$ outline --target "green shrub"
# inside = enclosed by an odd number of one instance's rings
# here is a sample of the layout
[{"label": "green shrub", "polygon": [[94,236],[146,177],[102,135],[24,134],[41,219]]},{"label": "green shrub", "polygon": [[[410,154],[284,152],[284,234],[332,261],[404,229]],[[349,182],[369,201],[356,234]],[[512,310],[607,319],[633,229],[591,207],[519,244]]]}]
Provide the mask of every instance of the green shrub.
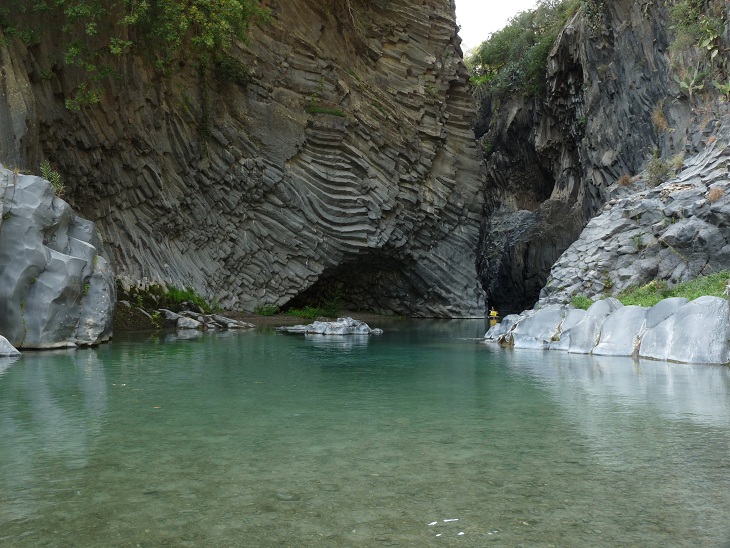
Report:
[{"label": "green shrub", "polygon": [[587,310],[593,303],[591,299],[586,296],[582,295],[574,295],[571,300],[571,304],[574,308],[583,310]]},{"label": "green shrub", "polygon": [[660,157],[658,149],[656,150],[649,159],[647,167],[647,185],[651,187],[655,187],[671,178],[675,174],[672,163]]},{"label": "green shrub", "polygon": [[311,114],[327,114],[336,116],[341,117],[346,117],[345,112],[339,109],[331,108],[318,105],[309,105],[306,109],[307,112]]},{"label": "green shrub", "polygon": [[494,33],[477,48],[476,52],[467,59],[467,65],[472,73],[472,84],[483,86],[495,93],[519,92],[528,95],[540,95],[544,90],[547,59],[550,50],[562,27],[581,2],[574,0],[541,0],[535,9],[519,13],[509,21],[506,27]]},{"label": "green shrub", "polygon": [[307,305],[302,308],[293,308],[286,311],[286,314],[310,319],[314,319],[318,317],[336,318],[340,315],[342,307],[342,302],[338,293],[332,293],[323,298],[316,306]]},{"label": "green shrub", "polygon": [[211,313],[218,310],[218,306],[210,304],[205,298],[190,287],[180,288],[167,284],[152,284],[145,288],[135,287],[125,290],[121,284],[117,281],[117,291],[119,300],[127,300],[144,309],[156,309],[165,308],[177,312],[181,310],[184,302],[198,307],[205,313]]}]

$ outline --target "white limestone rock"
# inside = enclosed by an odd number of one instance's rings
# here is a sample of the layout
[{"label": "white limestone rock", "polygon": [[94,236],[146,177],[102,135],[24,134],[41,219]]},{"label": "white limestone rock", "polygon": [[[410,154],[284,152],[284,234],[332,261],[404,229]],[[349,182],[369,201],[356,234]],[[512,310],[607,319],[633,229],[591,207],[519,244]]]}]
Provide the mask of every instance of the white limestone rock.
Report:
[{"label": "white limestone rock", "polygon": [[361,335],[380,334],[384,331],[380,329],[372,329],[364,322],[348,317],[339,318],[335,321],[316,321],[307,325],[301,325],[278,327],[277,330],[293,333],[318,334],[325,335]]},{"label": "white limestone rock", "polygon": [[53,348],[100,344],[111,338],[112,316],[116,299],[113,273],[107,262],[100,256],[101,246],[94,224],[76,216],[68,204],[56,196],[50,182],[38,177],[14,173],[0,166],[0,185],[2,200],[2,223],[0,227],[0,331],[16,348]]}]

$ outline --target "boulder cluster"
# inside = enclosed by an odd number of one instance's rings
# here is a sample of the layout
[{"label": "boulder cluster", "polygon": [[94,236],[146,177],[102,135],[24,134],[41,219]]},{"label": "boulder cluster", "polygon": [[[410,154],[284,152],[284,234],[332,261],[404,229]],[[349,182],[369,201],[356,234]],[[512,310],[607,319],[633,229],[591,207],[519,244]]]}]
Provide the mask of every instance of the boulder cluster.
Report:
[{"label": "boulder cluster", "polygon": [[692,301],[682,298],[669,298],[648,309],[640,306],[625,306],[613,298],[596,301],[586,311],[567,306],[549,305],[543,308],[505,317],[501,323],[491,328],[485,336],[484,340],[518,348],[561,350],[569,353],[635,357],[689,363],[724,364],[729,361],[730,318],[728,301],[717,297],[705,296]]}]

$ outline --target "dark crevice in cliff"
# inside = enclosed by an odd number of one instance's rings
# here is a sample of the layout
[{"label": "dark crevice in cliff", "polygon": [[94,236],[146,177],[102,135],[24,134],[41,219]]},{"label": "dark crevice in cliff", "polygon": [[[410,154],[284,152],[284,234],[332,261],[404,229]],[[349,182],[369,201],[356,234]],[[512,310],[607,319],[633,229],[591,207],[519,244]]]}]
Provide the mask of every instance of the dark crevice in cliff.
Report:
[{"label": "dark crevice in cliff", "polygon": [[[659,5],[621,0],[602,4],[603,13],[588,24],[580,11],[564,26],[550,52],[546,76],[546,96],[542,99],[478,94],[479,116],[474,127],[483,151],[487,172],[485,215],[477,262],[480,279],[488,297],[488,304],[505,312],[525,309],[534,305],[555,261],[579,235],[584,227],[605,205],[607,187],[622,177],[637,174],[655,147],[668,156],[684,149],[689,105],[672,95],[673,80],[667,56],[668,34],[666,9]],[[659,109],[673,131],[658,131],[651,117]]]}]

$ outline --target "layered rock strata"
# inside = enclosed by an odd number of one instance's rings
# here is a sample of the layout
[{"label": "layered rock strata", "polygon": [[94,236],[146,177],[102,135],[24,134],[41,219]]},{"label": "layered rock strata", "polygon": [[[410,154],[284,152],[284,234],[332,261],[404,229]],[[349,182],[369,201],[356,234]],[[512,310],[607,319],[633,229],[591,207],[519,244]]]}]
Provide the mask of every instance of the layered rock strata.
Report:
[{"label": "layered rock strata", "polygon": [[553,264],[579,235],[586,224],[606,204],[608,187],[621,177],[637,174],[655,149],[665,158],[681,152],[695,153],[694,142],[686,138],[691,119],[691,99],[681,95],[673,79],[668,52],[668,18],[664,7],[655,2],[621,0],[593,3],[595,11],[588,17],[581,9],[561,32],[548,58],[547,89],[544,99],[525,99],[517,94],[500,102],[490,95],[482,96],[477,130],[484,152],[488,175],[487,203],[485,225],[479,253],[479,273],[490,304],[505,314],[531,307],[536,301]]},{"label": "layered rock strata", "polygon": [[0,203],[3,207],[0,222],[0,333],[16,348],[52,348],[99,344],[110,339],[115,296],[114,276],[106,260],[100,255],[101,241],[93,223],[77,216],[67,202],[55,195],[52,185],[43,178],[12,172],[0,166]]},{"label": "layered rock strata", "polygon": [[188,286],[228,309],[252,310],[266,304],[283,307],[295,300],[312,301],[335,294],[346,306],[417,316],[481,316],[485,300],[477,279],[475,263],[483,201],[483,177],[471,127],[473,108],[455,26],[453,2],[442,0],[391,2],[343,2],[295,0],[271,3],[273,22],[252,31],[250,45],[237,47],[233,56],[248,67],[250,83],[232,82],[212,72],[203,75],[185,59],[177,59],[173,76],[164,79],[138,57],[127,57],[119,67],[121,78],[107,82],[101,103],[76,114],[64,109],[64,100],[82,76],[60,67],[60,53],[48,36],[30,49],[14,39],[0,49],[3,70],[10,75],[0,102],[0,119],[10,118],[13,135],[2,135],[4,161],[31,167],[47,156],[66,178],[69,201],[100,228],[121,280],[132,285],[154,282]]},{"label": "layered rock strata", "polygon": [[730,360],[730,310],[727,299],[705,296],[690,302],[680,298],[667,299],[648,309],[637,306],[624,306],[614,298],[597,301],[586,311],[557,305],[553,305],[506,318],[502,323],[490,329],[485,336],[485,340],[519,348],[561,350],[569,353],[648,358],[686,363],[725,364]]}]

